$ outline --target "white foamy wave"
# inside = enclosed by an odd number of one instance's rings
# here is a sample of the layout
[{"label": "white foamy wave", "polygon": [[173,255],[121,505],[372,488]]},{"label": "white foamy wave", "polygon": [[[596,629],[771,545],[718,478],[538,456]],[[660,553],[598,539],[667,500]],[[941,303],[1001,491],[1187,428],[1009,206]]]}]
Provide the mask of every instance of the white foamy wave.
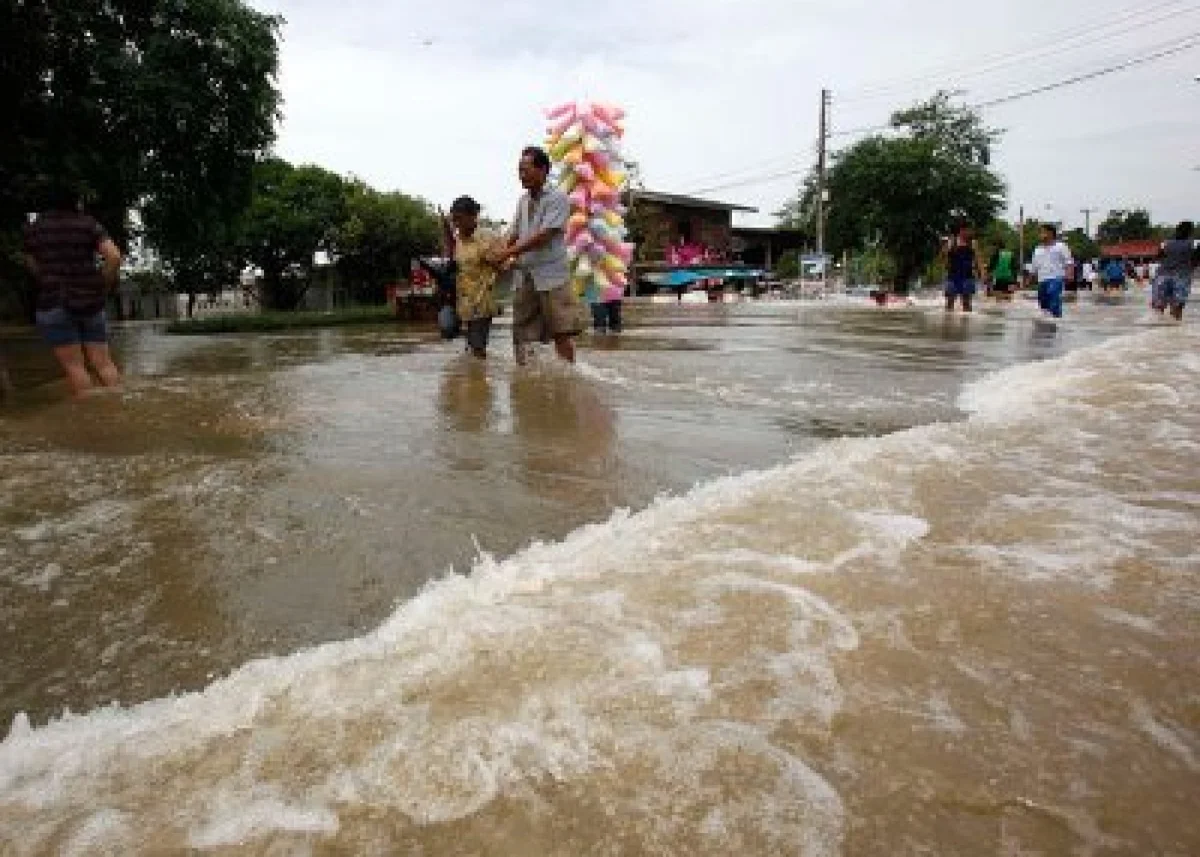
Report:
[{"label": "white foamy wave", "polygon": [[1138,355],[1158,357],[1174,343],[1180,371],[1186,371],[1190,358],[1186,349],[1195,347],[1196,336],[1183,327],[1172,330],[1145,332],[1124,337],[1119,343],[1106,343],[1077,350],[1053,361],[1025,363],[1006,368],[967,385],[958,399],[959,407],[979,419],[1009,419],[1027,417],[1046,405],[1054,405],[1083,393],[1094,394],[1097,390],[1088,386],[1094,380],[1108,381],[1138,375]]},{"label": "white foamy wave", "polygon": [[[1147,471],[1169,480],[1175,457],[1129,461],[1120,434],[1153,418],[1164,437],[1184,437],[1200,396],[1195,378],[1181,377],[1174,405],[1153,388],[1181,366],[1180,331],[1150,333],[984,379],[963,395],[972,416],[964,423],[931,425],[880,438],[837,440],[775,469],[717,480],[687,493],[579,530],[557,544],[537,544],[503,562],[482,557],[470,574],[435,582],[370,634],[248,664],[199,692],[64,718],[32,730],[20,719],[0,748],[0,843],[24,853],[52,853],[68,842],[78,852],[165,853],[195,849],[252,853],[314,845],[352,853],[404,853],[433,830],[448,841],[487,842],[496,853],[529,853],[530,830],[546,831],[539,853],[578,853],[575,825],[587,827],[593,850],[631,853],[653,842],[678,853],[837,853],[845,831],[843,799],[805,747],[829,742],[847,696],[838,668],[860,645],[859,619],[821,583],[863,575],[901,585],[908,570],[971,556],[978,573],[1028,578],[1031,564],[1047,580],[1082,581],[1114,576],[1129,558],[1178,558],[1172,536],[1195,522],[1192,512],[1161,508],[1155,518],[1135,498]],[[934,693],[923,708],[932,728],[953,735],[969,728],[947,698]],[[1195,761],[1180,730],[1139,715],[1138,724],[1179,758]],[[1080,447],[1079,420],[1095,435]]]}]

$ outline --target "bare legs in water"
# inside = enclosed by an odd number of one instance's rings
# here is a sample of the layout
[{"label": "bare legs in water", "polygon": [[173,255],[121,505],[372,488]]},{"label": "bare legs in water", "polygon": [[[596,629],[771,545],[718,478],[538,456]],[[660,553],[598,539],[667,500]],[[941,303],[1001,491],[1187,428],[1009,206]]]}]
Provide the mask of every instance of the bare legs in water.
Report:
[{"label": "bare legs in water", "polygon": [[102,386],[108,388],[119,387],[121,380],[119,371],[111,359],[109,347],[106,343],[86,343],[82,346],[75,344],[54,348],[53,352],[63,370],[74,398],[78,399],[86,397],[93,391],[94,387],[88,368],[89,363],[98,377]]}]

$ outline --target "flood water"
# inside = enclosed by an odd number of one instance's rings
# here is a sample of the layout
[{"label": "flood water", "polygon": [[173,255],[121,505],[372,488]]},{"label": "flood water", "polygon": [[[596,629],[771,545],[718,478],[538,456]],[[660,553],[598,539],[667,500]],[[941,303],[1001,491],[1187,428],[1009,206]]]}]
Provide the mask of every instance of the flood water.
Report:
[{"label": "flood water", "polygon": [[1200,337],[1191,326],[1142,327],[1142,306],[1098,306],[1084,298],[1057,329],[1030,322],[1025,307],[964,319],[921,308],[776,303],[629,307],[630,327],[620,338],[583,338],[579,366],[514,366],[502,326],[486,366],[420,329],[391,326],[252,336],[168,337],[148,325],[122,328],[116,349],[129,381],[123,394],[71,404],[34,354],[13,348],[11,371],[38,379],[0,412],[0,717],[13,728],[0,747],[0,854],[1005,854],[1200,854],[1200,552]]}]

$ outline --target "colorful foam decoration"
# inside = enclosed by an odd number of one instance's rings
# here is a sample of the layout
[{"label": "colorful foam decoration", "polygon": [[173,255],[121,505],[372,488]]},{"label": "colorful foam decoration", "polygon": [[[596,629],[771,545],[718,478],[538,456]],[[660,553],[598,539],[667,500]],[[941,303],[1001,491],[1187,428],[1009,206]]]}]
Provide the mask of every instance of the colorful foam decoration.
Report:
[{"label": "colorful foam decoration", "polygon": [[625,133],[625,110],[612,104],[567,102],[546,110],[547,126],[546,148],[556,166],[558,188],[568,195],[573,210],[566,231],[573,284],[579,294],[591,302],[620,299],[628,285],[634,247],[626,241],[627,232],[624,219],[627,211],[620,200],[628,179],[621,153],[620,142]]}]

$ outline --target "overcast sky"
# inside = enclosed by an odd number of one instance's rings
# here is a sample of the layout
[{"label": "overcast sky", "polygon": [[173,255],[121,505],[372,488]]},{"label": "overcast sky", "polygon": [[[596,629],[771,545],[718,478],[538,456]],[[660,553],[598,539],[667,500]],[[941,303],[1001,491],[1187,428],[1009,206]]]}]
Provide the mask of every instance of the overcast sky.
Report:
[{"label": "overcast sky", "polygon": [[[556,0],[251,0],[259,8],[284,16],[281,85],[285,101],[278,151],[286,158],[356,175],[382,189],[400,189],[444,205],[461,193],[473,194],[495,216],[509,218],[519,192],[515,172],[518,149],[543,137],[542,108],[575,98],[618,102],[629,111],[626,153],[640,162],[649,188],[704,195],[759,207],[761,214],[742,216],[744,223],[767,223],[801,176],[777,174],[812,164],[821,87],[833,90],[832,128],[840,132],[884,122],[889,112],[941,88],[964,88],[967,102],[1002,96],[1145,55],[1200,30],[1200,1],[1008,0],[988,6],[941,0]],[[1009,183],[1011,207],[1082,225],[1080,209],[1147,205],[1158,222],[1200,215],[1200,43],[1181,54],[1110,76],[987,110],[987,121],[1007,131],[993,161]],[[834,137],[834,148],[855,138]]]}]

